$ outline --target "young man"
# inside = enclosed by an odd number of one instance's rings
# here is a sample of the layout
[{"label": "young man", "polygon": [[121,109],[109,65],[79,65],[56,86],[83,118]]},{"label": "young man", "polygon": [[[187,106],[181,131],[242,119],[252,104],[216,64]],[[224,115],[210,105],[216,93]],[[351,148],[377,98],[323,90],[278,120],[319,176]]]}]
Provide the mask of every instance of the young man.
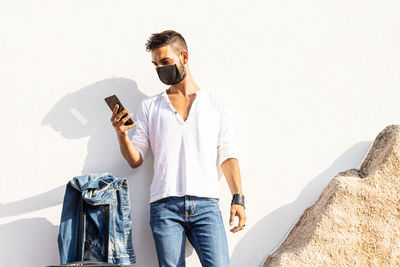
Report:
[{"label": "young man", "polygon": [[[168,30],[152,35],[146,43],[146,50],[151,51],[152,62],[155,66],[159,79],[170,87],[157,95],[146,97],[141,103],[137,111],[137,120],[132,125],[124,126],[125,121],[132,117],[132,113],[121,119],[129,111],[126,109],[117,114],[118,106],[115,107],[111,119],[112,124],[116,130],[122,154],[132,168],[138,168],[142,163],[150,146],[154,156],[154,175],[150,190],[150,225],[155,243],[159,266],[185,266],[185,237],[186,235],[196,251],[203,266],[215,266],[222,267],[229,266],[229,256],[227,239],[219,206],[219,186],[216,162],[220,165],[225,176],[233,196],[231,204],[230,225],[232,225],[235,216],[239,216],[239,225],[229,230],[234,233],[243,229],[246,220],[239,165],[232,124],[231,108],[229,102],[211,91],[200,87],[196,84],[188,66],[188,48],[182,35],[175,31]],[[128,138],[127,130],[136,126],[136,131],[132,138]]]}]

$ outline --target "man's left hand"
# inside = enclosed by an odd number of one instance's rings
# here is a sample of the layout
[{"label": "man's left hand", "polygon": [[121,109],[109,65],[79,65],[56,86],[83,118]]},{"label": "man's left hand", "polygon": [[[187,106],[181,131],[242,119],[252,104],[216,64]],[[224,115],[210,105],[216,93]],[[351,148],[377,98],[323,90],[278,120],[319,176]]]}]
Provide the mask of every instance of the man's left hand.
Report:
[{"label": "man's left hand", "polygon": [[244,225],[246,221],[246,216],[245,211],[243,206],[238,204],[233,204],[232,206],[231,204],[230,219],[230,225],[232,226],[234,221],[234,217],[237,216],[239,217],[239,224],[240,225],[236,226],[230,230],[231,232],[235,233],[239,231],[244,229]]}]

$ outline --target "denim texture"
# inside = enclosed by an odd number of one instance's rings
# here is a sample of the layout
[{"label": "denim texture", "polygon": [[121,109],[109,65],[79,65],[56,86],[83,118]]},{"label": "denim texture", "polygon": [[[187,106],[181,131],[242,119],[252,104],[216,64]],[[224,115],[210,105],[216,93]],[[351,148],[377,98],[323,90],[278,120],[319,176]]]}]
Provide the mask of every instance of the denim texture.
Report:
[{"label": "denim texture", "polygon": [[[97,261],[118,264],[127,264],[136,263],[136,256],[133,245],[132,238],[132,227],[130,202],[127,179],[114,177],[111,173],[106,172],[104,173],[94,173],[77,176],[68,182],[65,192],[58,236],[58,245],[61,265],[81,260],[90,261]],[[79,237],[79,224],[81,223],[82,234]],[[84,210],[81,216],[81,207]],[[78,253],[78,248],[82,249]],[[80,254],[82,258],[77,258]]]},{"label": "denim texture", "polygon": [[219,198],[203,197],[188,195],[183,196],[170,196],[150,203],[150,225],[155,243],[158,261],[160,267],[186,266],[185,257],[185,248],[186,236],[196,252],[203,267],[229,267],[229,255],[227,238],[219,205]]}]

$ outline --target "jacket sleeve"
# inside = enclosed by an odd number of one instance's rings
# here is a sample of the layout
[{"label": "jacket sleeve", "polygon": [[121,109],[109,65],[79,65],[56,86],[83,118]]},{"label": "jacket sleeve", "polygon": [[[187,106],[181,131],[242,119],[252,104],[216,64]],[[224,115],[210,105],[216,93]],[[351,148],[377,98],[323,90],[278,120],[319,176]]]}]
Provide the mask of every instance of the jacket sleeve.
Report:
[{"label": "jacket sleeve", "polygon": [[228,158],[234,158],[238,159],[238,148],[236,142],[236,138],[235,131],[236,129],[233,124],[233,117],[232,110],[230,102],[224,99],[221,106],[220,111],[220,118],[219,122],[220,126],[217,145],[218,158],[218,162],[219,166]]},{"label": "jacket sleeve", "polygon": [[143,161],[150,145],[149,138],[149,130],[148,113],[145,105],[143,100],[137,109],[136,116],[137,125],[133,127],[136,129],[134,134],[131,139],[131,141],[135,148],[139,151],[142,156]]}]

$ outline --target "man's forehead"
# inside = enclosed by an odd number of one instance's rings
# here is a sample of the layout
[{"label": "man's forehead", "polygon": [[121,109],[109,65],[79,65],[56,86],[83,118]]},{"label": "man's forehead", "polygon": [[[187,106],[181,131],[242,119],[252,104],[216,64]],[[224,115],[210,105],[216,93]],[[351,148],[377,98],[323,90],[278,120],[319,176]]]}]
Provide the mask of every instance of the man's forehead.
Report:
[{"label": "man's forehead", "polygon": [[173,49],[168,45],[162,47],[154,49],[152,52],[152,62],[154,63],[157,61],[159,61],[167,59],[173,59],[175,55]]},{"label": "man's forehead", "polygon": [[[158,61],[166,60],[170,59],[174,59],[171,57],[166,56],[164,57],[159,57]],[[156,63],[157,61],[157,57],[153,58],[155,57],[153,57],[152,63]]]}]

